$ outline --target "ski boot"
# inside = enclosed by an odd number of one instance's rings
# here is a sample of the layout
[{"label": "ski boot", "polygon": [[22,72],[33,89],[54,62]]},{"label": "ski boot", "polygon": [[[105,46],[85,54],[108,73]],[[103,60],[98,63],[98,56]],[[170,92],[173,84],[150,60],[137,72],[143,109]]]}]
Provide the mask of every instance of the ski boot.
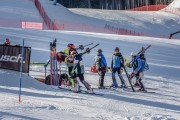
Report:
[{"label": "ski boot", "polygon": [[133,86],[134,87],[140,87],[140,86],[137,81],[136,81]]},{"label": "ski boot", "polygon": [[75,86],[73,92],[76,93],[81,92],[81,91],[80,87],[78,83],[75,83]]},{"label": "ski boot", "polygon": [[105,89],[105,87],[103,86],[99,86],[98,89]]},{"label": "ski boot", "polygon": [[141,88],[137,91],[146,92],[148,91],[143,88]]},{"label": "ski boot", "polygon": [[122,88],[127,88],[126,84],[124,83],[119,87]]},{"label": "ski boot", "polygon": [[110,87],[117,88],[118,86],[118,84],[117,83],[113,83]]},{"label": "ski boot", "polygon": [[91,87],[90,85],[87,91],[87,93],[94,93],[92,88]]}]

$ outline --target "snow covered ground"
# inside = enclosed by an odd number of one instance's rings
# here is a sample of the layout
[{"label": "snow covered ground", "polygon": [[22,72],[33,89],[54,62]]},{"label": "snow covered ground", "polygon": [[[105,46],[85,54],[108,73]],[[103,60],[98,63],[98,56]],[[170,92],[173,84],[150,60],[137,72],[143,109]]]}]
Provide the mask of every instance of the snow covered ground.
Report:
[{"label": "snow covered ground", "polygon": [[[0,27],[0,37],[1,35],[0,43],[4,42],[3,38],[7,37],[10,38],[12,44],[21,44],[24,38],[26,46],[31,46],[32,48],[31,62],[45,62],[49,57],[49,42],[56,38],[57,40],[57,50],[60,51],[64,49],[69,43],[73,43],[77,46],[81,44],[94,43],[100,43],[100,46],[91,51],[91,53],[83,56],[86,69],[85,79],[91,84],[93,88],[97,88],[98,82],[98,77],[96,74],[90,73],[88,71],[93,62],[94,57],[98,48],[102,48],[103,52],[107,59],[109,67],[113,52],[115,47],[120,47],[122,54],[130,59],[130,54],[132,51],[136,53],[143,46],[152,45],[152,47],[147,51],[146,56],[151,69],[145,73],[145,76],[143,81],[146,87],[155,88],[146,90],[156,93],[139,93],[141,92],[133,93],[119,89],[115,90],[108,89],[102,90],[95,89],[95,93],[104,94],[103,96],[73,93],[69,91],[51,89],[51,87],[43,84],[24,74],[22,82],[22,101],[20,105],[18,102],[19,73],[7,70],[0,69],[0,119],[6,120],[15,119],[32,119],[37,120],[42,119],[83,120],[180,120],[180,92],[179,88],[180,84],[180,73],[179,75],[180,67],[180,41],[172,39],[164,39],[145,37],[140,37],[120,35],[114,35],[95,33],[68,31],[48,31],[16,29],[17,28],[6,28]],[[43,67],[35,66],[31,66],[30,76],[42,77],[44,76]],[[107,73],[105,80],[105,85],[111,85],[111,74]],[[177,16],[172,17],[178,21],[172,20],[172,24],[179,25]],[[89,18],[90,20],[94,20],[93,24],[99,24],[95,19]],[[62,15],[66,17],[72,13],[66,9],[68,15]],[[161,19],[169,19],[164,16],[158,18]],[[128,80],[124,74],[123,75],[126,81]],[[58,10],[57,6],[50,6],[53,7]],[[84,22],[88,22],[85,18]],[[100,18],[98,21],[103,21]],[[162,14],[170,15],[172,15],[164,13]],[[160,27],[163,24],[159,24]],[[130,68],[128,71],[131,72]],[[49,6],[48,2],[46,2]]]},{"label": "snow covered ground", "polygon": [[37,21],[41,20],[42,22],[42,18],[39,15],[38,11],[36,9],[36,7],[35,7],[33,2],[29,0],[17,0],[13,2],[11,1],[13,0],[1,0],[0,3],[0,14],[1,14],[0,18],[12,19],[27,20],[39,20]]},{"label": "snow covered ground", "polygon": [[[143,12],[135,11],[113,11],[105,10],[87,9],[69,9],[73,12],[78,14],[103,20],[107,21],[107,23],[109,22],[113,22],[114,26],[119,27],[125,28],[131,30],[133,30],[137,32],[144,33],[145,35],[154,36],[159,35],[159,36],[163,35],[167,37],[168,39],[169,33],[176,31],[178,31],[180,26],[180,17],[176,15],[166,13],[162,12],[147,11]],[[147,16],[145,17],[142,16]]]},{"label": "snow covered ground", "polygon": [[[69,10],[58,4],[58,5],[54,6],[52,2],[44,0],[40,0],[41,3],[45,9],[45,10],[50,18],[60,24],[65,24],[65,29],[74,29],[75,27],[79,27],[78,31],[82,29],[81,26],[85,26],[84,29],[85,29],[91,26],[93,28],[94,26],[94,30],[96,33],[96,29],[97,29],[102,32],[103,32],[105,25],[107,24],[117,28],[122,28],[141,33],[143,33],[146,35],[153,36],[157,36],[161,37],[164,36],[168,38],[170,33],[178,31],[180,26],[180,17],[177,15],[175,15],[163,12],[145,11],[146,12],[132,11],[108,10],[87,9],[79,9],[77,8],[73,9],[69,9]],[[180,38],[180,35],[176,35],[175,38]],[[174,2],[175,5],[178,4],[179,0],[176,1],[178,2]],[[56,14],[51,14],[54,13]]]},{"label": "snow covered ground", "polygon": [[[21,21],[34,22],[43,22],[43,20],[39,14],[39,13],[36,8],[32,0],[13,0],[15,1],[9,0],[1,0],[0,3],[0,26],[3,27],[15,27],[20,28],[21,26]],[[46,27],[46,26],[47,25],[43,26]]]},{"label": "snow covered ground", "polygon": [[[55,37],[58,41],[58,49],[59,51],[66,47],[67,44],[76,41],[74,45],[84,44],[92,42],[96,43],[100,43],[100,46],[92,51],[89,55],[84,55],[84,61],[88,71],[90,66],[93,62],[93,58],[98,48],[103,48],[104,53],[108,60],[108,64],[110,64],[111,55],[112,55],[114,47],[119,46],[124,56],[128,58],[131,51],[137,52],[141,46],[145,46],[152,43],[152,47],[147,52],[147,56],[150,66],[150,70],[147,72],[143,81],[147,87],[158,88],[158,90],[148,90],[153,91],[157,93],[133,93],[120,90],[95,90],[96,93],[103,93],[103,96],[96,96],[77,94],[63,90],[55,91],[47,86],[47,88],[42,84],[27,76],[23,77],[23,95],[22,97],[23,101],[19,106],[18,101],[18,83],[19,75],[17,72],[13,72],[2,70],[0,72],[0,88],[2,89],[0,93],[2,103],[0,106],[2,112],[1,115],[3,119],[9,119],[13,117],[20,119],[49,119],[47,118],[59,119],[58,115],[67,119],[101,119],[114,120],[125,119],[129,120],[144,119],[154,120],[165,119],[165,120],[172,119],[176,119],[178,120],[180,107],[179,84],[180,86],[179,75],[180,63],[178,62],[180,58],[178,55],[180,51],[179,46],[179,40],[171,40],[171,44],[166,38],[163,42],[159,42],[160,39],[156,39],[148,38],[111,35],[87,33],[71,32],[63,32],[41,31],[30,30],[10,29],[0,28],[0,33],[9,36],[14,41],[11,43],[21,43],[22,38],[26,40],[26,45],[32,46],[32,62],[46,62],[49,56],[48,48],[49,49],[48,43]],[[85,78],[93,87],[97,88],[98,81],[98,77],[96,74],[86,73]],[[32,69],[38,70],[35,72],[31,72],[30,75],[42,77],[44,76],[43,69],[35,65]],[[110,72],[108,73],[105,79],[105,84],[110,86],[111,82]]]},{"label": "snow covered ground", "polygon": [[174,0],[169,6],[179,9],[180,9],[180,0]]}]

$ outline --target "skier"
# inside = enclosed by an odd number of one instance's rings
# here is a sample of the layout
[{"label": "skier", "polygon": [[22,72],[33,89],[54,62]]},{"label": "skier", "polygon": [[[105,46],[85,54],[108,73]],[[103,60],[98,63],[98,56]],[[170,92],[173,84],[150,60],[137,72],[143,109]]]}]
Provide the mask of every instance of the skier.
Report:
[{"label": "skier", "polygon": [[124,65],[124,60],[122,54],[120,52],[119,48],[117,47],[116,46],[115,51],[112,57],[111,68],[112,74],[112,78],[113,82],[111,86],[112,87],[118,87],[118,86],[115,76],[116,71],[118,74],[118,76],[121,82],[121,86],[119,86],[123,88],[126,87],[125,82],[123,78],[121,73],[123,65]]},{"label": "skier", "polygon": [[[60,79],[59,84],[61,87],[61,81],[64,81],[64,85],[65,83],[67,86],[67,82],[69,84],[70,82],[72,89],[75,87],[74,83],[74,79],[68,77],[68,75],[64,73],[62,75],[60,70]],[[57,52],[56,57],[57,55],[57,60],[59,63],[60,64],[62,63],[60,62],[65,62],[65,58],[67,57],[65,53],[63,52]],[[61,67],[61,65],[59,66]],[[61,68],[59,69],[61,70]]]},{"label": "skier", "polygon": [[133,68],[133,72],[129,77],[131,78],[135,76],[136,78],[136,83],[134,84],[138,84],[139,88],[140,87],[139,91],[145,91],[145,90],[144,86],[142,82],[143,72],[143,66],[142,59],[139,57],[141,56],[135,55],[132,53],[131,52],[132,59],[132,63],[128,66]]},{"label": "skier", "polygon": [[6,38],[4,44],[5,45],[10,46],[11,45],[9,40],[10,39]]},{"label": "skier", "polygon": [[71,72],[73,68],[73,62],[74,62],[72,57],[71,54],[72,51],[76,51],[74,44],[68,44],[67,48],[68,46],[68,49],[65,49],[64,52],[65,53],[67,57],[66,56],[65,62],[68,68],[68,72],[71,77]]},{"label": "skier", "polygon": [[[146,61],[145,54],[143,53],[142,52],[139,56],[142,62],[142,72],[145,71],[146,71],[150,68],[149,67]],[[134,85],[132,86],[136,86],[140,87],[140,85],[138,81],[138,77],[136,75],[136,81]],[[131,52],[131,56],[133,57],[133,52]],[[142,51],[146,48],[142,47]]]},{"label": "skier", "polygon": [[100,49],[98,49],[97,54],[95,57],[95,64],[97,71],[98,69],[99,81],[99,89],[104,89],[105,88],[104,85],[104,78],[106,71],[107,70],[108,70],[106,59],[102,53],[102,50]]},{"label": "skier", "polygon": [[86,88],[90,94],[91,93],[93,92],[91,87],[84,79],[84,68],[82,56],[83,54],[80,53],[79,55],[76,50],[75,50],[71,52],[71,54],[74,58],[74,63],[72,73],[73,79],[75,80],[76,86],[75,84],[76,88],[76,92],[79,92],[80,91],[79,86],[77,79],[78,76],[79,78],[79,79]]}]

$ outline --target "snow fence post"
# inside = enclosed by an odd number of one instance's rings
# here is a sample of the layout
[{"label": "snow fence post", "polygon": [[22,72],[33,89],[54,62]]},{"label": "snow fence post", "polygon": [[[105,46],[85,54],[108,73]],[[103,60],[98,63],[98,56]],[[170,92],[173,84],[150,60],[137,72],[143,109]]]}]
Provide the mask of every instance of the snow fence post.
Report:
[{"label": "snow fence post", "polygon": [[21,101],[21,87],[22,83],[21,85],[22,81],[22,69],[23,65],[24,53],[24,40],[23,40],[22,53],[21,52],[22,56],[20,67],[20,80],[19,93],[19,105]]}]

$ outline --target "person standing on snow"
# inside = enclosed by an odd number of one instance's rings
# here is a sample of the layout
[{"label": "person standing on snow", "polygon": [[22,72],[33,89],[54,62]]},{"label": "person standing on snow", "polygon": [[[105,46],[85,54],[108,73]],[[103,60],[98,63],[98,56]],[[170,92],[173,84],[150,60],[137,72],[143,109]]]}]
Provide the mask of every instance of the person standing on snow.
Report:
[{"label": "person standing on snow", "polygon": [[131,67],[133,68],[133,72],[130,76],[130,78],[131,78],[135,76],[136,77],[136,81],[139,87],[140,87],[139,91],[145,91],[145,90],[144,86],[142,82],[142,78],[144,74],[143,73],[143,63],[141,58],[139,57],[141,56],[135,55],[132,53],[131,54],[132,58],[132,62],[130,66]]},{"label": "person standing on snow", "polygon": [[118,87],[118,85],[115,77],[116,71],[118,74],[118,76],[121,82],[121,87],[126,87],[125,82],[122,76],[121,71],[122,68],[124,64],[124,60],[122,54],[120,52],[119,48],[117,47],[116,46],[115,51],[112,57],[111,68],[112,74],[112,78],[113,82],[111,86],[112,87]]},{"label": "person standing on snow", "polygon": [[[61,67],[60,69],[60,75],[62,76],[59,76],[64,78],[62,79],[66,79],[70,81],[72,89],[76,88],[75,87],[75,83],[73,78],[72,77],[72,76],[68,78],[68,75],[66,74],[61,74]],[[62,63],[60,62],[65,62],[66,57],[67,57],[65,53],[63,52],[57,52],[56,56],[57,54],[57,60],[59,63],[60,64]],[[62,80],[60,77],[60,86],[61,84],[61,80]],[[71,54],[70,56],[72,57]],[[72,71],[72,70],[71,69],[71,71]],[[67,81],[66,80],[66,82],[67,82]]]},{"label": "person standing on snow", "polygon": [[6,38],[4,44],[5,45],[6,45],[10,46],[11,44],[8,38]]},{"label": "person standing on snow", "polygon": [[76,90],[74,91],[78,92],[80,91],[79,86],[77,79],[78,76],[79,79],[86,88],[88,91],[89,92],[93,92],[91,87],[89,83],[87,83],[84,79],[84,66],[82,56],[83,54],[80,53],[79,55],[76,50],[75,50],[71,52],[71,56],[72,55],[74,59],[74,63],[72,71],[71,75],[72,74],[74,81],[75,79],[76,86]]},{"label": "person standing on snow", "polygon": [[95,64],[97,71],[98,69],[99,81],[99,89],[104,89],[105,88],[104,85],[104,78],[106,71],[107,69],[108,71],[106,59],[102,53],[102,50],[101,49],[97,49],[99,50],[96,52],[98,52],[96,56],[95,57]]},{"label": "person standing on snow", "polygon": [[73,67],[74,60],[71,55],[72,50],[73,51],[76,51],[74,44],[68,44],[67,48],[68,46],[68,49],[65,49],[64,52],[65,53],[67,57],[65,58],[65,62],[68,68],[68,72],[71,77],[71,74]]}]

